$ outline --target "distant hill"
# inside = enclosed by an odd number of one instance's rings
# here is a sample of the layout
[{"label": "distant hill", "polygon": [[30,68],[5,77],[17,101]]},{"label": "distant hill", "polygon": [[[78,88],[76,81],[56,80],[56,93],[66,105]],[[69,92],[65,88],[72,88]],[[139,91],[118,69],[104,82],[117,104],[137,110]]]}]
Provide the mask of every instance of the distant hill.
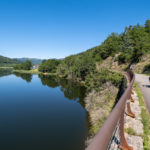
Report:
[{"label": "distant hill", "polygon": [[0,66],[13,66],[14,64],[18,64],[20,62],[18,60],[14,59],[13,59],[6,57],[0,55]]},{"label": "distant hill", "polygon": [[20,62],[25,62],[26,60],[30,60],[31,61],[33,65],[37,65],[41,64],[43,60],[42,59],[32,58],[14,58]]}]

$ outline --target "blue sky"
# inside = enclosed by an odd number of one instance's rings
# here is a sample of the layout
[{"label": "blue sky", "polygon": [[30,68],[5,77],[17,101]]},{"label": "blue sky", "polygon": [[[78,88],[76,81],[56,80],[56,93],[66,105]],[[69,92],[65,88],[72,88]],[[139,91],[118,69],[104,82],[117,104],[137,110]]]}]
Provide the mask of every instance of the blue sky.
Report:
[{"label": "blue sky", "polygon": [[150,0],[0,0],[0,55],[1,55],[13,58],[19,57],[42,58],[62,58],[71,54],[75,54],[84,51],[97,45],[104,41],[107,36],[113,32],[120,33],[124,31],[125,26],[134,25],[138,23],[144,24],[145,20],[150,18],[150,10],[149,8],[150,4]]}]

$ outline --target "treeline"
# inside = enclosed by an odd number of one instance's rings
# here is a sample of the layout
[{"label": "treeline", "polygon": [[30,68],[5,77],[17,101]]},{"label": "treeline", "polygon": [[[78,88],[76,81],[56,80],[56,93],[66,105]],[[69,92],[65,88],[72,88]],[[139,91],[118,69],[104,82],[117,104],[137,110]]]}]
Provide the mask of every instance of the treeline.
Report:
[{"label": "treeline", "polygon": [[[96,62],[100,64],[101,63],[107,58],[107,57],[112,56],[112,57],[117,55],[116,60],[117,61],[121,64],[126,63],[130,64],[137,63],[145,53],[150,52],[150,20],[146,20],[144,27],[138,24],[134,26],[132,26],[126,27],[124,32],[120,34],[113,33],[107,37],[107,38],[101,45],[90,49],[85,52],[76,55],[72,55],[67,57],[62,60],[58,60],[52,59],[43,61],[39,68],[39,71],[44,72],[56,73],[57,74],[62,77],[79,80],[80,81],[85,81],[88,83],[89,76],[99,76],[96,70]],[[111,73],[105,70],[103,72],[107,73],[110,75]],[[116,81],[115,85],[118,82]],[[105,78],[104,75],[103,78]],[[110,80],[112,80],[111,77]]]},{"label": "treeline", "polygon": [[15,65],[14,68],[16,70],[31,70],[32,66],[32,64],[30,60],[27,60],[26,62],[19,64]]},{"label": "treeline", "polygon": [[54,59],[50,59],[48,60],[44,60],[40,66],[39,67],[39,71],[42,72],[56,73],[56,72],[58,65],[62,62],[59,60]]},{"label": "treeline", "polygon": [[19,63],[20,62],[15,59],[7,58],[9,57],[0,56],[0,66],[12,66]]}]

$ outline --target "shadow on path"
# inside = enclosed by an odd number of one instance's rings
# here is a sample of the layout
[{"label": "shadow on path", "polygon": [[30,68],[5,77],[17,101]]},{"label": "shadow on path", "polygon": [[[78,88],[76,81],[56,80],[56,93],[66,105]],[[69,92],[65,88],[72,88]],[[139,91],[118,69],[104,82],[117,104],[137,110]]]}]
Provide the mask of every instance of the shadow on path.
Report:
[{"label": "shadow on path", "polygon": [[150,88],[150,85],[141,85],[144,87]]}]

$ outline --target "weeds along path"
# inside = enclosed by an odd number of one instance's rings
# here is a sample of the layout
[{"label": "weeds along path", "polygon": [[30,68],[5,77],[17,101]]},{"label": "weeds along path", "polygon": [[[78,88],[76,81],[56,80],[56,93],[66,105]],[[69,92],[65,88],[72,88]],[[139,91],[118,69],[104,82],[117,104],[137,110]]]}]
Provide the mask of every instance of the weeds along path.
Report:
[{"label": "weeds along path", "polygon": [[149,76],[141,74],[136,74],[135,77],[135,79],[140,89],[143,94],[146,105],[149,112],[150,114],[150,83]]}]

